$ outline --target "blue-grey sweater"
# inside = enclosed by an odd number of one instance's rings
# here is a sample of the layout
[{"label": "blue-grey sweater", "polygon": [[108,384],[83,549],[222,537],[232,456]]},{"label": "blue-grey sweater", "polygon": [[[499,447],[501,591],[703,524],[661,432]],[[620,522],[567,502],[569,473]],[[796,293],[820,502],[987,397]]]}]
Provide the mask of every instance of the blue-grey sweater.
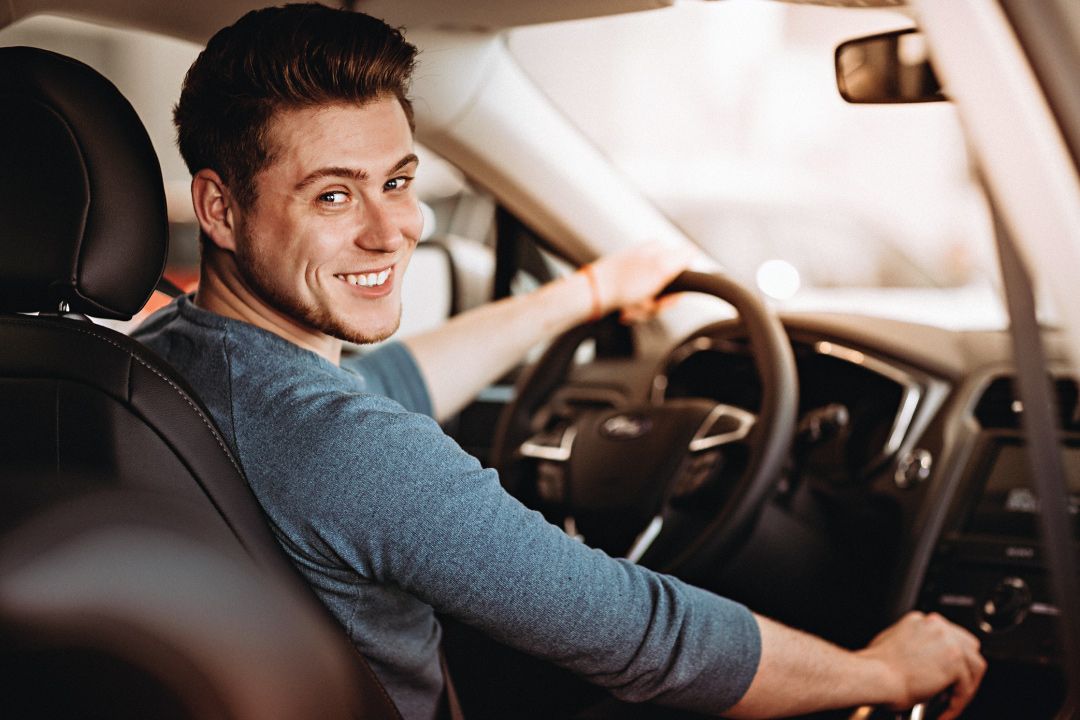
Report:
[{"label": "blue-grey sweater", "polygon": [[371,353],[343,360],[340,367],[263,329],[207,312],[184,296],[151,317],[134,335],[170,362],[196,390],[236,454],[280,544],[369,661],[406,718],[434,718],[442,690],[436,609],[478,628],[502,642],[560,664],[630,700],[652,699],[679,707],[718,713],[741,698],[754,676],[760,656],[760,635],[754,618],[743,606],[582,545],[504,492],[495,473],[462,450],[431,418],[431,401],[415,360],[402,344],[391,343]]}]

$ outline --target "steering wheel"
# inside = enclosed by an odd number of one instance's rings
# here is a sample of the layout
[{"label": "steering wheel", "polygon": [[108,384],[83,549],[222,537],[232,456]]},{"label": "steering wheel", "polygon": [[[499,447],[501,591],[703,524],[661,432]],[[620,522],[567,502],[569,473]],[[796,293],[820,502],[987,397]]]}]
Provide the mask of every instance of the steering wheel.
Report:
[{"label": "steering wheel", "polygon": [[745,539],[780,477],[794,434],[797,405],[797,377],[793,352],[780,320],[754,293],[726,276],[683,272],[662,293],[691,291],[710,294],[734,306],[745,329],[763,392],[758,413],[709,400],[689,398],[617,407],[558,408],[551,395],[564,383],[579,345],[609,328],[615,317],[577,326],[556,339],[518,381],[514,398],[499,417],[493,449],[494,463],[507,490],[589,544],[656,569],[690,579],[712,570]]}]

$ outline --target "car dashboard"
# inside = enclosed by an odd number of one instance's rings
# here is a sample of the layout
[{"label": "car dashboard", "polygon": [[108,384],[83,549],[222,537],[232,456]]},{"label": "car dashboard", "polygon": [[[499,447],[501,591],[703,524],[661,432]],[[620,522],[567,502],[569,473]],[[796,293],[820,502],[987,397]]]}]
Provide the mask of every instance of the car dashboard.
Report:
[{"label": "car dashboard", "polygon": [[[1049,596],[1036,517],[1037,510],[1020,427],[1023,408],[1014,395],[1010,339],[1005,331],[957,332],[897,321],[843,315],[801,314],[782,317],[795,354],[799,382],[798,425],[785,472],[747,541],[708,576],[691,578],[696,583],[744,603],[756,611],[850,647],[861,647],[892,620],[911,609],[940,613],[977,634],[990,664],[989,676],[968,715],[1052,717],[1064,694],[1056,619],[1060,612]],[[700,397],[757,412],[761,389],[744,332],[736,320],[713,323],[672,344],[637,342],[633,351],[595,352],[575,367],[556,394],[561,408]],[[1076,380],[1069,375],[1054,331],[1043,331],[1060,411],[1062,445],[1074,519],[1080,504],[1080,409]]]}]

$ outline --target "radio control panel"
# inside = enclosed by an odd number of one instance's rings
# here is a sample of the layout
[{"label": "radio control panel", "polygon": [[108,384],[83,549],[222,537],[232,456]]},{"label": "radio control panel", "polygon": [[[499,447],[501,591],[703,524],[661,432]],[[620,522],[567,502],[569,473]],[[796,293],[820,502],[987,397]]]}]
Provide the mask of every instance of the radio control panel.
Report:
[{"label": "radio control panel", "polygon": [[970,630],[980,638],[984,655],[989,659],[997,658],[1042,665],[1058,665],[1062,654],[1058,644],[1057,619],[1060,612],[1050,597],[1046,575],[1041,565],[1040,548],[1033,544],[986,538],[955,537],[940,543],[925,578],[918,604],[920,610],[938,613]]}]

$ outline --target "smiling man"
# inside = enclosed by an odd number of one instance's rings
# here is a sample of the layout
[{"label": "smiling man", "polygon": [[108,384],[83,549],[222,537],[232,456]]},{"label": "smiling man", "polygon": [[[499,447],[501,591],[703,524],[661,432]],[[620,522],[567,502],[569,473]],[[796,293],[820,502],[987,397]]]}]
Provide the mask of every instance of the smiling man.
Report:
[{"label": "smiling man", "polygon": [[189,71],[175,115],[180,149],[193,174],[192,195],[203,247],[199,293],[179,299],[146,322],[135,335],[170,361],[198,391],[238,458],[283,548],[369,661],[406,718],[435,718],[446,710],[437,609],[514,646],[562,665],[630,700],[649,700],[710,713],[763,717],[874,702],[902,707],[952,685],[954,715],[971,698],[985,668],[974,637],[939,618],[910,615],[856,654],[761,618],[733,602],[588,548],[505,494],[494,471],[483,468],[444,434],[433,418],[452,414],[538,342],[599,313],[650,300],[689,260],[687,253],[651,245],[612,256],[526,296],[504,300],[459,316],[438,330],[355,357],[342,357],[342,342],[382,341],[398,328],[402,281],[423,225],[411,182],[417,168],[407,87],[416,52],[397,31],[365,15],[311,5],[257,10],[215,35]]},{"label": "smiling man", "polygon": [[273,155],[272,170],[257,177],[258,196],[252,202],[258,212],[230,212],[228,189],[220,174],[206,167],[194,173],[193,194],[203,227],[215,245],[208,255],[219,261],[205,264],[197,305],[272,331],[334,362],[339,360],[342,340],[370,344],[387,338],[396,330],[400,316],[402,279],[424,224],[411,185],[418,161],[412,150],[412,135],[403,105],[390,93],[362,104],[339,104],[278,110],[267,129],[267,144]]}]

